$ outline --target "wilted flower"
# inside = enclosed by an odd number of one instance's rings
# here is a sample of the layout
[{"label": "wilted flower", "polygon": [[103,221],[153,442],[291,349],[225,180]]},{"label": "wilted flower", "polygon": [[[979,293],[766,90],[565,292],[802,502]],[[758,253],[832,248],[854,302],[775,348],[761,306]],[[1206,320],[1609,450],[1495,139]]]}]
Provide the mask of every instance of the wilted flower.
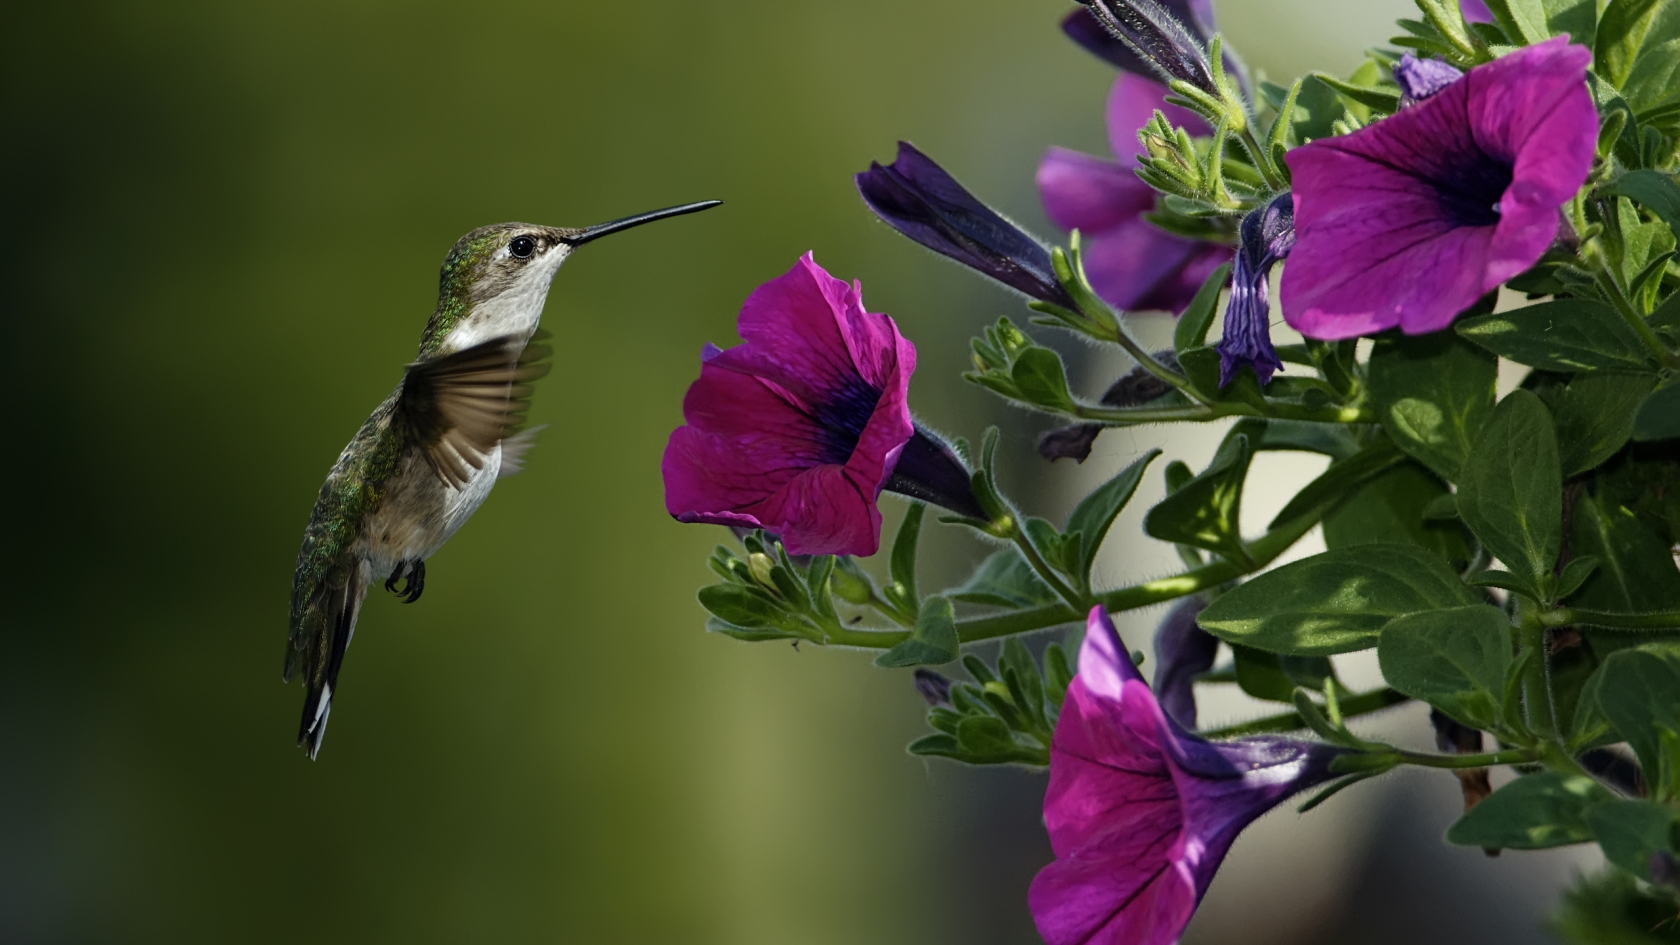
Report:
[{"label": "wilted flower", "polygon": [[[1212,12],[1210,0],[1188,2],[1181,0],[1083,0],[1092,18],[1131,53],[1130,58],[1116,63],[1122,68],[1144,75],[1152,75],[1168,81],[1181,80],[1217,97],[1220,92],[1213,80],[1206,45],[1211,29]],[[1133,68],[1134,64],[1145,66],[1146,71]]]},{"label": "wilted flower", "polygon": [[[1124,71],[1150,79],[1160,79],[1161,72],[1135,51],[1132,45],[1109,30],[1090,9],[1079,8],[1068,14],[1061,23],[1064,33],[1085,49]],[[1205,46],[1216,32],[1215,16],[1211,0],[1161,0],[1160,5],[1170,17],[1192,34]],[[1227,75],[1234,76],[1246,95],[1247,81],[1245,70],[1227,46],[1222,55]]]},{"label": "wilted flower", "polygon": [[1329,763],[1344,749],[1273,735],[1214,744],[1190,734],[1164,713],[1132,663],[1105,611],[1092,610],[1075,680],[1070,684],[1053,740],[1044,814],[1056,860],[1036,876],[1028,898],[1040,933],[1052,945],[1169,945],[1179,937],[1238,833],[1261,814],[1298,791],[1331,778]]},{"label": "wilted flower", "polygon": [[1158,626],[1154,640],[1156,663],[1153,688],[1162,711],[1187,729],[1194,729],[1197,723],[1197,712],[1193,689],[1195,679],[1213,667],[1220,641],[1197,624],[1196,617],[1206,606],[1206,601],[1198,594],[1182,600],[1171,609]]},{"label": "wilted flower", "polygon": [[686,425],[672,432],[662,464],[667,510],[680,521],[760,528],[778,534],[789,554],[874,554],[882,523],[875,499],[898,479],[903,491],[936,501],[958,481],[960,494],[943,497],[957,512],[977,513],[965,470],[943,445],[915,428],[906,403],[916,352],[889,317],[863,310],[860,286],[834,279],[807,254],[787,273],[757,288],[743,305],[737,325],[744,344],[725,352],[707,344],[700,375],[683,401]]},{"label": "wilted flower", "polygon": [[1052,147],[1039,165],[1036,178],[1041,200],[1049,217],[1061,228],[1081,230],[1083,266],[1093,289],[1107,302],[1122,310],[1183,311],[1212,270],[1231,258],[1231,247],[1178,237],[1156,227],[1144,217],[1155,209],[1156,192],[1135,175],[1136,159],[1144,153],[1137,134],[1159,108],[1171,122],[1193,133],[1207,133],[1206,123],[1191,112],[1165,103],[1166,89],[1159,84],[1132,74],[1119,75],[1108,98],[1106,118],[1110,145],[1119,162]]},{"label": "wilted flower", "polygon": [[1401,88],[1401,106],[1412,105],[1431,97],[1462,77],[1463,73],[1454,66],[1439,60],[1419,59],[1407,51],[1393,69],[1394,78]]},{"label": "wilted flower", "polygon": [[1269,274],[1275,264],[1290,255],[1296,241],[1293,225],[1293,202],[1290,194],[1286,193],[1246,215],[1241,225],[1241,240],[1232,272],[1232,289],[1224,320],[1222,337],[1218,347],[1221,360],[1221,386],[1227,385],[1244,366],[1252,367],[1261,385],[1269,383],[1274,372],[1283,366],[1270,339]]},{"label": "wilted flower", "polygon": [[1397,326],[1410,335],[1441,329],[1486,293],[1534,265],[1553,242],[1559,227],[1559,207],[1576,195],[1592,166],[1599,120],[1583,78],[1592,53],[1560,37],[1475,68],[1428,99],[1347,136],[1319,139],[1288,153],[1295,195],[1296,251],[1281,280],[1285,320],[1308,337],[1343,340]]},{"label": "wilted flower", "polygon": [[921,245],[947,256],[1029,296],[1070,309],[1077,307],[1055,276],[1048,248],[975,198],[936,163],[907,142],[900,142],[896,161],[885,166],[873,161],[869,170],[855,175],[855,183],[864,201],[880,219]]},{"label": "wilted flower", "polygon": [[[1140,406],[1162,397],[1174,388],[1138,364],[1114,382],[1100,398],[1101,405],[1119,408]],[[1070,457],[1080,464],[1089,457],[1093,443],[1105,425],[1096,423],[1085,423],[1061,427],[1041,432],[1037,445],[1040,455],[1049,461]],[[1174,350],[1166,349],[1152,353],[1153,359],[1171,371],[1182,371]]]}]

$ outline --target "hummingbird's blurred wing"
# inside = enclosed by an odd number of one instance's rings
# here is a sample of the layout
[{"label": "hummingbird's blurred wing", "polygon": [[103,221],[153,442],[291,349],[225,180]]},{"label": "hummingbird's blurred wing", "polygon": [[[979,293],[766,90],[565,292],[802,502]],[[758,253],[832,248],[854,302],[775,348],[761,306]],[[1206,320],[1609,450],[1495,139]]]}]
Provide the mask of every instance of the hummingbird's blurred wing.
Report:
[{"label": "hummingbird's blurred wing", "polygon": [[444,483],[457,489],[465,484],[499,442],[516,432],[524,420],[532,390],[531,383],[548,372],[551,348],[544,344],[527,344],[524,334],[498,337],[455,353],[409,365],[396,410],[414,441],[422,446],[428,462]]}]

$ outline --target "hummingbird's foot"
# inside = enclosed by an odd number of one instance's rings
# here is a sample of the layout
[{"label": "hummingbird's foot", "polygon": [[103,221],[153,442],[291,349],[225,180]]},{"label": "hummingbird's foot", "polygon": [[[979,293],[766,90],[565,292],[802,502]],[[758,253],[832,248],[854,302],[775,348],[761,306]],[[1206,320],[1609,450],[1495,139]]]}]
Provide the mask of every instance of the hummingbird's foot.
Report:
[{"label": "hummingbird's foot", "polygon": [[425,580],[425,564],[423,559],[417,559],[411,563],[406,582],[406,594],[403,599],[403,603],[413,603],[419,599],[423,591]]},{"label": "hummingbird's foot", "polygon": [[[401,596],[404,603],[412,603],[418,600],[423,592],[425,569],[424,560],[401,561],[385,583],[385,589],[389,592]],[[406,577],[405,586],[399,592],[397,584]]]}]

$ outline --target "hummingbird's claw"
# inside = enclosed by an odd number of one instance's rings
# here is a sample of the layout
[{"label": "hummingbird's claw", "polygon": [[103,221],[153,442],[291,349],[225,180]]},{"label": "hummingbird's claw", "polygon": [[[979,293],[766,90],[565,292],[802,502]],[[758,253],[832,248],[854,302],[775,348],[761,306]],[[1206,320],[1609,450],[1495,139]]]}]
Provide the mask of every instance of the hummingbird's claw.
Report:
[{"label": "hummingbird's claw", "polygon": [[[413,603],[419,599],[424,589],[425,566],[423,560],[401,561],[384,584],[386,591],[401,596],[404,603]],[[402,590],[398,590],[397,583],[407,578]]]}]

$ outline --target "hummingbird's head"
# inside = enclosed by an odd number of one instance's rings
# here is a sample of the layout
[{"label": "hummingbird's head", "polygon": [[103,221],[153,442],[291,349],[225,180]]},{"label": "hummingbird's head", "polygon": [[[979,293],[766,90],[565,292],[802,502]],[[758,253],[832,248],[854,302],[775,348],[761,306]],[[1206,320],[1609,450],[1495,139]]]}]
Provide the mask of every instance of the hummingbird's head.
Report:
[{"label": "hummingbird's head", "polygon": [[440,273],[440,300],[421,340],[421,357],[441,351],[459,350],[500,335],[535,332],[551,281],[561,264],[577,247],[601,237],[659,219],[705,210],[722,202],[714,200],[671,207],[584,228],[561,228],[522,223],[506,223],[480,227],[463,236],[450,251]]}]

